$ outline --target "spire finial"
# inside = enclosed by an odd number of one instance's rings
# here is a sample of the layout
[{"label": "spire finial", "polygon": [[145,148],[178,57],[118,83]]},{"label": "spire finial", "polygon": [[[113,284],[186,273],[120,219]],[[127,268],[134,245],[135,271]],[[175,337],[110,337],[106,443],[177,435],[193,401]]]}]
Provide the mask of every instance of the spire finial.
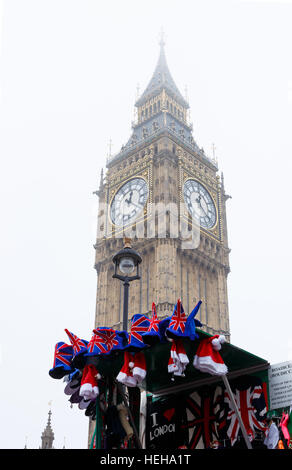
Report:
[{"label": "spire finial", "polygon": [[48,426],[52,425],[51,424],[51,420],[52,410],[51,412],[52,401],[49,401],[48,403],[49,407],[48,418]]},{"label": "spire finial", "polygon": [[136,100],[138,100],[140,95],[140,87],[139,83],[137,83],[136,90]]},{"label": "spire finial", "polygon": [[161,29],[159,36],[160,39],[159,44],[161,48],[163,48],[165,44],[164,38],[165,40],[165,34],[162,26]]},{"label": "spire finial", "polygon": [[215,154],[216,147],[214,143],[212,143],[213,158],[214,161],[216,159]]},{"label": "spire finial", "polygon": [[184,97],[187,103],[188,101],[188,88],[186,84],[184,90],[185,96]]},{"label": "spire finial", "polygon": [[109,159],[112,155],[112,140],[110,137],[108,147],[109,148],[108,155]]}]

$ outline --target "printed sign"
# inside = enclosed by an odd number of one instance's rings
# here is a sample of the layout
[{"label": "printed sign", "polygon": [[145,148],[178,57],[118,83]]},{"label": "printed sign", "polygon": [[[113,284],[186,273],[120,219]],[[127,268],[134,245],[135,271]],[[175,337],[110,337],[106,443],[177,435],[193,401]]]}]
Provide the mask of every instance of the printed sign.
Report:
[{"label": "printed sign", "polygon": [[269,383],[270,405],[270,410],[273,410],[286,407],[292,405],[292,362],[288,361],[290,362],[279,363],[271,366],[269,370]]}]

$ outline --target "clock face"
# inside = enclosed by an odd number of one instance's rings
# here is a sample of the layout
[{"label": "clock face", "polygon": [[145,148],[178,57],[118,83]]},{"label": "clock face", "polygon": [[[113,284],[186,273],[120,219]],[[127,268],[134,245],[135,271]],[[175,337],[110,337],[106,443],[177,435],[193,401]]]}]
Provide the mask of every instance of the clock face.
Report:
[{"label": "clock face", "polygon": [[197,181],[192,179],[185,181],[183,192],[185,202],[187,206],[188,210],[192,217],[194,217],[200,226],[204,228],[209,229],[213,227],[216,223],[216,209],[212,198],[206,188]]},{"label": "clock face", "polygon": [[115,225],[120,226],[128,225],[134,221],[142,211],[148,199],[148,183],[142,178],[133,178],[125,183],[117,192],[114,197],[111,204],[110,211],[111,220]]}]

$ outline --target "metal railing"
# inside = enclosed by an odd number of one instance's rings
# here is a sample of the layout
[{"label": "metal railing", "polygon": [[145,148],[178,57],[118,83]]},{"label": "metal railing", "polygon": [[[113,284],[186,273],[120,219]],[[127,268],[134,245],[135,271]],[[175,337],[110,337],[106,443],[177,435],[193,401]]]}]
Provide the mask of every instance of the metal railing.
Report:
[{"label": "metal railing", "polygon": [[112,156],[107,157],[106,162],[107,165],[117,159],[125,156],[130,153],[136,148],[151,141],[154,138],[165,132],[165,130],[178,139],[188,148],[193,151],[194,151],[198,154],[204,159],[210,162],[218,168],[218,161],[214,158],[210,158],[203,150],[199,148],[195,141],[191,142],[184,138],[176,131],[171,128],[172,127],[166,126],[168,127],[162,127],[153,131],[146,136],[141,139],[137,140],[130,144],[123,146],[119,152]]}]

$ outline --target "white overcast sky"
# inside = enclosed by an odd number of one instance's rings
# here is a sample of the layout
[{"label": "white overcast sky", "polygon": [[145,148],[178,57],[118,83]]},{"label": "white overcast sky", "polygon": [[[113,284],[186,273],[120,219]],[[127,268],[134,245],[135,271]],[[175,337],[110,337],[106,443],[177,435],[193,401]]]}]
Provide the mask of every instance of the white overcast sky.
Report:
[{"label": "white overcast sky", "polygon": [[1,105],[0,112],[0,194],[1,216],[0,306],[1,316],[0,350],[1,386],[0,395],[1,419],[0,448],[24,448],[26,438],[28,448],[38,448],[41,442],[40,436],[47,422],[48,402],[52,400],[52,421],[56,448],[62,448],[65,439],[67,448],[86,448],[88,423],[83,411],[69,406],[62,381],[49,378],[48,371],[52,366],[54,345],[58,341],[67,341],[64,327],[84,338],[90,339],[94,321],[96,288],[96,273],[93,268],[97,199],[92,193],[97,188],[101,168],[105,166],[109,140],[113,142],[113,152],[117,152],[130,135],[137,84],[142,92],[152,75],[159,54],[158,37],[162,26],[165,32],[167,62],[174,79],[181,92],[187,86],[195,139],[210,155],[214,142],[220,170],[224,172],[226,191],[233,197],[227,201],[231,272],[228,280],[231,335],[231,343],[266,359],[272,364],[292,359],[291,197],[292,143],[292,1],[238,0],[1,0],[0,5],[1,24],[0,48]]}]

